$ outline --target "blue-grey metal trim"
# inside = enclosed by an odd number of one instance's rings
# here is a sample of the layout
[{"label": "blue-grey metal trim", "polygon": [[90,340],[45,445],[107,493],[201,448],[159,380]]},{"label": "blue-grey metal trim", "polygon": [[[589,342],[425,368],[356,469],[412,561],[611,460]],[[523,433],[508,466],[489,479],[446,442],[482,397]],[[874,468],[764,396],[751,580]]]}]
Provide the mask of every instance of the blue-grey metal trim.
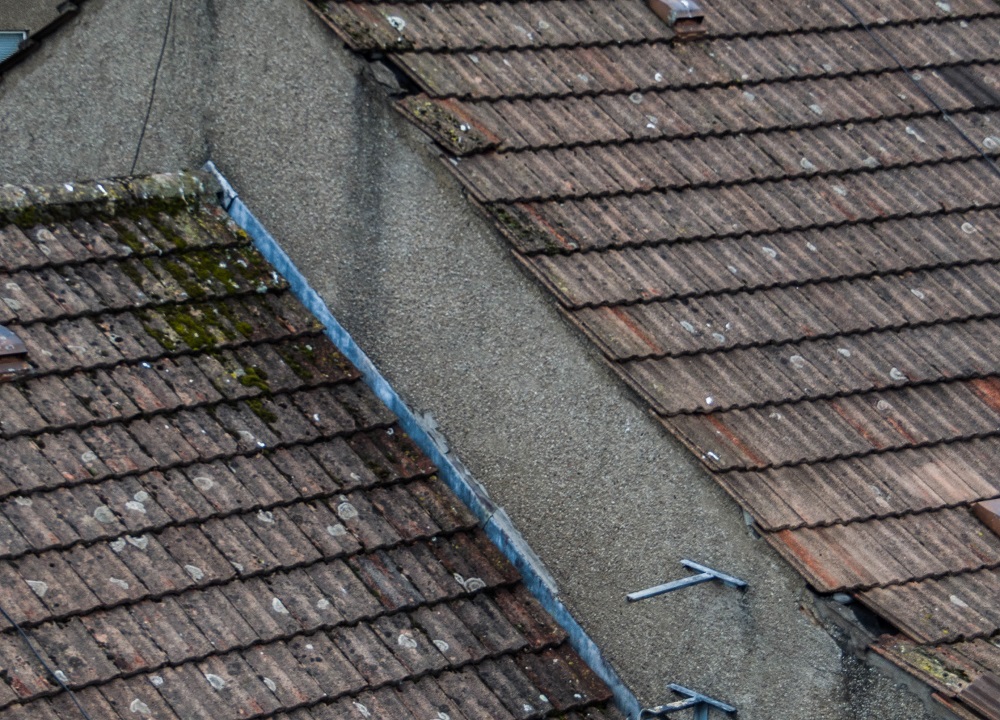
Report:
[{"label": "blue-grey metal trim", "polygon": [[22,31],[0,31],[0,61],[4,60],[16,53],[19,49],[21,42],[27,38],[27,33]]},{"label": "blue-grey metal trim", "polygon": [[558,598],[558,590],[553,579],[504,511],[490,500],[485,490],[450,453],[428,428],[426,419],[418,417],[399,396],[349,334],[333,316],[326,304],[280,246],[240,199],[237,192],[210,160],[203,168],[214,175],[222,187],[220,200],[232,219],[248,234],[260,252],[288,282],[293,293],[324,326],[327,335],[341,353],[359,369],[367,385],[397,416],[403,429],[438,468],[442,479],[479,519],[489,537],[520,572],[527,588],[567,633],[572,646],[587,664],[611,688],[617,708],[629,718],[637,718],[641,710],[638,700],[624,684],[602,654],[597,646]]}]

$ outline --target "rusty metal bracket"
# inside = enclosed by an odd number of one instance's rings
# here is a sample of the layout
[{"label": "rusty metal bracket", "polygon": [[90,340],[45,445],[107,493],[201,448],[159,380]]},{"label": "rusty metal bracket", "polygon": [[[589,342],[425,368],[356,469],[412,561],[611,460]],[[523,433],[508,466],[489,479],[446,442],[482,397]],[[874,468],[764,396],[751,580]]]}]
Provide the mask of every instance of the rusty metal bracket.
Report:
[{"label": "rusty metal bracket", "polygon": [[693,709],[693,720],[708,720],[710,711],[713,708],[730,715],[736,715],[737,708],[679,685],[672,683],[667,686],[670,690],[686,698],[672,703],[641,710],[637,720],[661,717],[688,709]]},{"label": "rusty metal bracket", "polygon": [[686,559],[682,559],[681,564],[691,569],[696,570],[699,574],[682,579],[673,581],[644,590],[633,592],[626,596],[627,602],[636,602],[680,589],[711,581],[719,581],[728,587],[736,589],[745,590],[748,585],[746,581],[720,572]]}]

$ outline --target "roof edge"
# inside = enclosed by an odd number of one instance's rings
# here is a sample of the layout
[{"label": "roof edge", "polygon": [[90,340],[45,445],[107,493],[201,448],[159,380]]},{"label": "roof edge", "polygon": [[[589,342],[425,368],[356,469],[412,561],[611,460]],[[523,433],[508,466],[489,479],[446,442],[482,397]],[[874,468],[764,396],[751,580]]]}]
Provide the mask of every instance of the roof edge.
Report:
[{"label": "roof edge", "polygon": [[210,173],[181,171],[176,173],[160,173],[134,177],[116,178],[46,185],[0,185],[0,217],[15,222],[26,220],[40,213],[73,214],[101,209],[105,210],[119,206],[130,206],[147,204],[153,201],[179,202],[183,204],[197,204],[207,196],[215,197],[221,188]]}]

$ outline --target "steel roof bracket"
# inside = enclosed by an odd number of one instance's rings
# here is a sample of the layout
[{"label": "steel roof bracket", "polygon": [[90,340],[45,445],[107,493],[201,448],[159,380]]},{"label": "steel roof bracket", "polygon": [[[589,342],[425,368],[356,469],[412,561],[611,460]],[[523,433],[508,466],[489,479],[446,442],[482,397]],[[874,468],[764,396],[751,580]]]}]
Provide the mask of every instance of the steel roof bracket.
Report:
[{"label": "steel roof bracket", "polygon": [[710,711],[713,708],[730,715],[736,715],[737,708],[679,685],[672,683],[667,686],[669,690],[686,697],[686,699],[640,711],[638,720],[661,717],[688,709],[693,709],[693,720],[708,720]]},{"label": "steel roof bracket", "polygon": [[706,582],[713,581],[719,581],[728,587],[741,590],[745,590],[748,585],[746,581],[720,572],[686,559],[682,559],[681,564],[691,569],[696,570],[699,574],[682,579],[673,581],[644,590],[629,593],[626,597],[628,602],[635,602]]}]

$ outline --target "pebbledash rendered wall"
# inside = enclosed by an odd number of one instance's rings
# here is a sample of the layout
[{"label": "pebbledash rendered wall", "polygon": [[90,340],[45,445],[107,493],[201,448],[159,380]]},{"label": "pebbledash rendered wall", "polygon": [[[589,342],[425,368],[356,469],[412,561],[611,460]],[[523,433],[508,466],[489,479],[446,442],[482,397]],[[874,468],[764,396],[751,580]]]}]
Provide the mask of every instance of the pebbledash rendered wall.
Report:
[{"label": "pebbledash rendered wall", "polygon": [[[800,578],[746,527],[741,512],[688,453],[647,416],[532,281],[516,267],[498,233],[474,212],[428,142],[391,109],[386,89],[365,62],[346,51],[300,0],[175,0],[155,97],[135,172],[195,169],[212,160],[406,402],[433,423],[497,505],[504,508],[556,580],[560,597],[644,705],[672,700],[664,685],[674,681],[738,706],[742,720],[919,720],[925,713],[921,699],[845,651],[818,621],[814,599]],[[164,37],[169,0],[87,0],[78,17],[42,43],[41,49],[0,79],[0,182],[42,183],[130,174]],[[682,576],[684,556],[750,581],[745,594],[712,583],[630,606],[624,594]]]}]

